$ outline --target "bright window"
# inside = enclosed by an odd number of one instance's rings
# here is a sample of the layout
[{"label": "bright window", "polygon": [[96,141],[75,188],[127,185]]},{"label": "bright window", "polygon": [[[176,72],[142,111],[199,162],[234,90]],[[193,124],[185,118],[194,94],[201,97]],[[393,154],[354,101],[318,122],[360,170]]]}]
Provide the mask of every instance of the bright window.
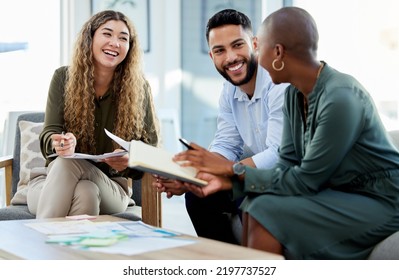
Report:
[{"label": "bright window", "polygon": [[[0,12],[0,54],[0,95],[1,99],[0,106],[0,155],[10,154],[11,147],[6,147],[6,138],[10,139],[8,133],[4,130],[6,121],[11,111],[44,111],[50,81],[53,72],[60,64],[60,1],[48,0],[20,0],[18,1],[2,1]],[[0,171],[0,206],[4,205],[4,173]]]},{"label": "bright window", "polygon": [[399,23],[397,15],[399,8],[399,2],[395,0],[353,0],[349,1],[345,0],[324,1],[314,0],[294,0],[293,5],[306,9],[314,17],[319,29],[319,50],[318,55],[319,59],[324,60],[339,71],[352,75],[362,83],[372,96],[378,108],[387,130],[399,129],[399,85],[397,81],[399,74]]}]

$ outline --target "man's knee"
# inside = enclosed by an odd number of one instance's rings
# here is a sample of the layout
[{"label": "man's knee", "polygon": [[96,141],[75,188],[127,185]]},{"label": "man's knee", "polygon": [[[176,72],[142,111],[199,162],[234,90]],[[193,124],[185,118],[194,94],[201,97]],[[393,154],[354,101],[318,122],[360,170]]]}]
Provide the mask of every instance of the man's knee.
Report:
[{"label": "man's knee", "polygon": [[197,196],[190,192],[187,192],[185,195],[185,203],[187,211],[192,212],[190,211],[195,211],[200,205],[200,199],[202,198],[197,197]]}]

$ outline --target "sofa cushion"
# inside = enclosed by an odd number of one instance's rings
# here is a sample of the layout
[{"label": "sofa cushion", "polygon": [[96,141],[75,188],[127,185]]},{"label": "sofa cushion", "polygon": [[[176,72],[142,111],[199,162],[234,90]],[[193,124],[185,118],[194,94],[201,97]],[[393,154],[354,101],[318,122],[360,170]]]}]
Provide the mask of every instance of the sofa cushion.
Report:
[{"label": "sofa cushion", "polygon": [[29,181],[30,177],[30,172],[33,168],[40,167],[44,167],[45,163],[45,160],[41,153],[40,149],[39,136],[43,128],[43,123],[39,123],[22,120],[18,122],[21,135],[20,162],[20,166],[19,181],[17,187],[17,191],[11,200],[11,204],[16,205],[23,204],[27,203],[26,197],[27,191],[27,185]]},{"label": "sofa cushion", "polygon": [[34,215],[30,213],[27,206],[25,205],[10,205],[10,206],[3,208],[0,209],[0,221],[5,220],[11,220],[30,219],[34,219],[35,217]]},{"label": "sofa cushion", "polygon": [[369,257],[369,259],[376,260],[399,260],[399,231],[398,231],[382,241],[378,244],[375,247],[371,253]]},{"label": "sofa cushion", "polygon": [[112,216],[113,216],[129,220],[133,221],[137,221],[141,220],[141,207],[137,206],[129,206],[125,212],[124,212],[112,214]]},{"label": "sofa cushion", "polygon": [[[3,208],[0,209],[0,221],[7,220],[33,219],[35,218],[35,215],[34,215],[30,213],[27,205],[10,205],[10,206]],[[113,214],[111,215],[113,216],[133,221],[140,221],[141,219],[141,207],[137,206],[130,206],[132,207],[128,207],[126,211],[124,212]]]}]

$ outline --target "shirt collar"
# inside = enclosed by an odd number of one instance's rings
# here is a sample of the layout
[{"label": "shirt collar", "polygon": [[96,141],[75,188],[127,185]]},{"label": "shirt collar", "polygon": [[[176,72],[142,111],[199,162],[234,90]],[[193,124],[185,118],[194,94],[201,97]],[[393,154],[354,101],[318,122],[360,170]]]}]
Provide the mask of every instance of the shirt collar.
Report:
[{"label": "shirt collar", "polygon": [[[257,69],[255,87],[254,94],[251,100],[251,101],[255,102],[254,101],[261,98],[262,96],[262,90],[266,86],[262,83],[271,81],[270,77],[265,69],[263,69],[259,64]],[[238,100],[239,101],[248,101],[250,100],[247,94],[241,90],[238,86],[235,86],[235,89],[234,98]]]}]

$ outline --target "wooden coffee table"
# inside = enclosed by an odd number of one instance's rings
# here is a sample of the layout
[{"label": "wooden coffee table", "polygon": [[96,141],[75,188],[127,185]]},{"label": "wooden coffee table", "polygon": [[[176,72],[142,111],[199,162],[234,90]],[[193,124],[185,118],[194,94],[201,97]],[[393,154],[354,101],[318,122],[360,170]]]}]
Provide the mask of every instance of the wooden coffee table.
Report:
[{"label": "wooden coffee table", "polygon": [[[195,240],[196,242],[189,245],[128,256],[120,254],[110,254],[94,252],[72,249],[66,246],[45,243],[46,235],[39,232],[26,226],[27,223],[58,221],[63,221],[67,219],[59,218],[56,219],[27,220],[0,221],[0,259],[54,260],[75,260],[94,259],[98,260],[107,259],[133,259],[148,260],[157,259],[172,260],[195,259],[205,260],[210,259],[271,259],[276,260],[283,259],[282,256],[274,254],[208,239],[195,237],[187,235],[175,237]],[[127,221],[113,216],[103,215],[105,216],[99,216],[93,221]]]}]

